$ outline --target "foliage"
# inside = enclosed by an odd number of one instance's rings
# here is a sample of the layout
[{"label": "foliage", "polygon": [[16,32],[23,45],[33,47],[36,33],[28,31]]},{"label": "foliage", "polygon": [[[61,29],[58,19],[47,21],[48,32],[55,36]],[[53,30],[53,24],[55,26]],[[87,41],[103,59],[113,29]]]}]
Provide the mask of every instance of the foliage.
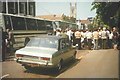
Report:
[{"label": "foliage", "polygon": [[97,9],[96,10],[97,15],[96,18],[100,20],[99,21],[104,23],[106,25],[111,26],[109,27],[118,26],[118,20],[120,12],[120,2],[93,2],[92,4],[93,6],[91,10]]},{"label": "foliage", "polygon": [[88,27],[89,30],[93,30],[93,25],[91,24],[89,24]]},{"label": "foliage", "polygon": [[76,18],[71,17],[64,15],[62,15],[63,21],[65,21],[75,23],[76,19]]}]

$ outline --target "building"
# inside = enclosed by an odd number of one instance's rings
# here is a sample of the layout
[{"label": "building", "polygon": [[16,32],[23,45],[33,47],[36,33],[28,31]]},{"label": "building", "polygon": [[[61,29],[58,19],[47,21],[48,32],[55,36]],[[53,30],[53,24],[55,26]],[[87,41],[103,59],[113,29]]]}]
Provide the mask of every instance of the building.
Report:
[{"label": "building", "polygon": [[63,20],[63,15],[39,15],[41,16],[36,16],[37,18],[41,18],[51,20]]},{"label": "building", "polygon": [[13,14],[19,15],[30,16],[35,16],[35,1],[33,0],[1,0],[0,3],[0,13]]},{"label": "building", "polygon": [[92,23],[87,19],[88,20],[77,20],[77,23],[79,27],[79,29],[84,30],[88,29],[88,25]]},{"label": "building", "polygon": [[77,3],[70,3],[70,17],[76,18],[77,16]]}]

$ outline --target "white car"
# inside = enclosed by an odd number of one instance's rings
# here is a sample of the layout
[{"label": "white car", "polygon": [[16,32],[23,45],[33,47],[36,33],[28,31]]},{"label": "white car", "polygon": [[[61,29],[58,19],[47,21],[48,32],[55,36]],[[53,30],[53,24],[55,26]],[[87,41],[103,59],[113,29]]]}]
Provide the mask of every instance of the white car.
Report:
[{"label": "white car", "polygon": [[76,55],[76,49],[72,47],[68,39],[69,38],[66,38],[58,36],[39,36],[41,37],[36,37],[30,38],[30,40],[25,47],[20,49],[15,52],[15,60],[27,69],[29,69],[33,67],[41,67],[52,68],[56,68],[57,70],[61,70],[62,67],[64,62],[65,62],[71,59],[75,59]]}]

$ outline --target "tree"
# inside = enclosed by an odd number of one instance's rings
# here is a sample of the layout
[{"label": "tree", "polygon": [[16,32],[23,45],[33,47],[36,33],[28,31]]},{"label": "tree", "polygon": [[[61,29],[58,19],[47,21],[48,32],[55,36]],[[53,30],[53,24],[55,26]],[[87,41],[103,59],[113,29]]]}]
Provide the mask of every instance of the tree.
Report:
[{"label": "tree", "polygon": [[91,10],[97,9],[96,10],[97,16],[99,16],[99,18],[102,22],[103,20],[103,23],[111,27],[116,26],[118,26],[119,22],[119,19],[120,15],[119,17],[120,11],[120,2],[93,2],[92,4],[93,6]]},{"label": "tree", "polygon": [[76,18],[71,17],[64,15],[62,15],[63,21],[65,21],[75,23],[76,19]]}]

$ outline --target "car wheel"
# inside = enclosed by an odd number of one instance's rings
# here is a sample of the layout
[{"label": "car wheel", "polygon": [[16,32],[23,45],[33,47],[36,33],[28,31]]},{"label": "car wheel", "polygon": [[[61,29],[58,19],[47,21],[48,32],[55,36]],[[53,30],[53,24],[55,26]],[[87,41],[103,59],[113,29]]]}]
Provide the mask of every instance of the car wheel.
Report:
[{"label": "car wheel", "polygon": [[29,66],[24,65],[24,68],[27,70],[31,70],[33,69]]}]

